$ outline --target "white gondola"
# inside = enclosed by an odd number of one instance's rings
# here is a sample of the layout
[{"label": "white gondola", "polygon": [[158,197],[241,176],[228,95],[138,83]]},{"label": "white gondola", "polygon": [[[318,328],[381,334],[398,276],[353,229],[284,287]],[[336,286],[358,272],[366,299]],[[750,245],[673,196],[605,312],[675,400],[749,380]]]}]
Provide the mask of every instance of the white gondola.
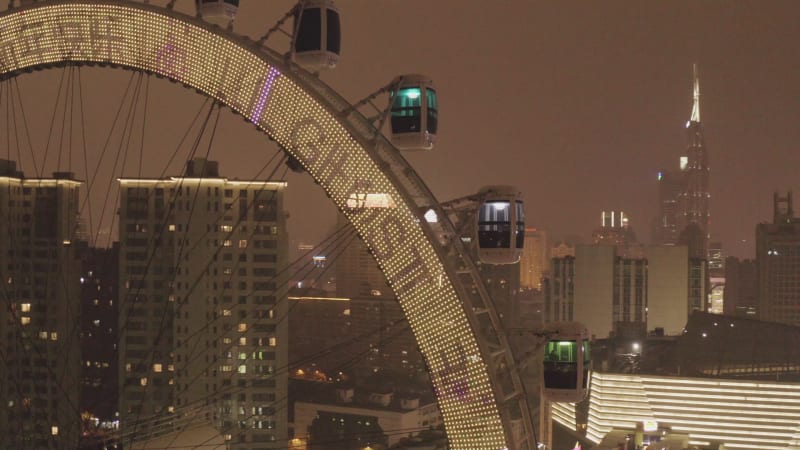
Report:
[{"label": "white gondola", "polygon": [[588,328],[577,322],[557,322],[546,325],[545,332],[548,338],[544,351],[543,366],[543,394],[548,401],[555,402],[580,402],[587,396],[591,367],[589,336]]},{"label": "white gondola", "polygon": [[437,97],[432,80],[422,75],[406,75],[401,77],[396,89],[393,93],[394,99],[392,103],[391,116],[392,142],[399,150],[432,150],[435,141],[438,125],[438,110]]},{"label": "white gondola", "polygon": [[227,28],[232,23],[236,16],[239,4],[239,0],[196,0],[197,11],[200,17],[207,22],[211,23],[223,28]]},{"label": "white gondola", "polygon": [[523,201],[520,191],[512,186],[491,186],[480,189],[479,195],[482,199],[482,203],[479,207],[477,221],[478,255],[481,262],[491,264],[513,264],[518,262],[522,256],[525,229]]},{"label": "white gondola", "polygon": [[332,69],[338,64],[340,52],[341,38],[340,18],[339,13],[332,0],[307,0],[301,1],[295,14],[295,28],[296,32],[292,54],[295,62],[309,70],[316,71],[323,69]]}]

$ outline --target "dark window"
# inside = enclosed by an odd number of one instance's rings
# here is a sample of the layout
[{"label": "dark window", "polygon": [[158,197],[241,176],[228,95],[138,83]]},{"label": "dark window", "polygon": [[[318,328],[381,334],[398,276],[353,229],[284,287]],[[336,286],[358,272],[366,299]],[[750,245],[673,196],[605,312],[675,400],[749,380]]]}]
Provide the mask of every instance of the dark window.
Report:
[{"label": "dark window", "polygon": [[426,87],[427,109],[427,128],[430,133],[436,134],[438,127],[438,114],[437,99],[436,92],[432,89]]},{"label": "dark window", "polygon": [[335,11],[327,8],[327,51],[338,54],[340,53],[340,44],[341,38],[339,14]]},{"label": "dark window", "polygon": [[321,19],[321,12],[319,8],[308,8],[303,10],[294,17],[296,21],[299,17],[300,22],[295,39],[295,51],[300,52],[321,50],[321,34],[322,30]]}]

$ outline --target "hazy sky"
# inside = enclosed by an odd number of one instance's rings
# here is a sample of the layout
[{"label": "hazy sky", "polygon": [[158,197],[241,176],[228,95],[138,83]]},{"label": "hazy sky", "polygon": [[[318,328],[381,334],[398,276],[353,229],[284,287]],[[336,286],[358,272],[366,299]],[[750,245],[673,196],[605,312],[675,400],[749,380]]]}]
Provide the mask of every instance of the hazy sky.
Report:
[{"label": "hazy sky", "polygon": [[[699,63],[701,79],[701,114],[711,166],[711,240],[722,240],[726,253],[752,257],[755,223],[770,220],[772,191],[799,190],[800,94],[800,3],[793,1],[681,1],[659,2],[404,0],[339,0],[342,17],[342,53],[339,67],[320,76],[351,101],[356,101],[402,73],[425,73],[435,80],[440,102],[440,126],[435,150],[406,156],[441,201],[467,194],[486,184],[516,184],[525,194],[528,224],[549,230],[555,236],[580,235],[586,237],[600,223],[600,210],[625,210],[640,238],[646,240],[656,208],[656,174],[660,168],[675,168],[685,145],[684,125],[691,113],[691,63]],[[175,146],[202,100],[201,96],[160,80],[153,80],[146,141],[147,147]],[[273,152],[275,146],[239,118],[229,114],[223,120],[211,157],[221,160],[223,175],[246,178],[254,174],[255,160]],[[312,242],[324,236],[335,215],[332,207],[308,176],[291,176],[288,196],[292,239]],[[84,71],[85,83],[101,93],[86,99],[96,133],[88,138],[98,147],[108,131],[108,122],[131,73],[97,68]],[[20,78],[24,101],[39,135],[46,136],[56,88],[62,69]],[[290,8],[292,1],[242,0],[236,32],[258,37]],[[271,45],[285,51],[287,40],[278,38]],[[147,156],[153,166],[163,167],[156,156]],[[187,10],[194,2],[179,0],[178,5]]]}]

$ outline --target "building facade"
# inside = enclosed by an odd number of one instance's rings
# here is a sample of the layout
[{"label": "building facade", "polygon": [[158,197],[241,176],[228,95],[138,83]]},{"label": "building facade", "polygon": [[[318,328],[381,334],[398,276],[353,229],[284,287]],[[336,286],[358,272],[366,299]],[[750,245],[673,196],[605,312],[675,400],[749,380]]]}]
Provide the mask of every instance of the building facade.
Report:
[{"label": "building facade", "polygon": [[26,178],[13,161],[0,160],[0,274],[2,280],[0,316],[3,361],[0,365],[0,429],[3,435],[0,444],[1,449],[56,449],[77,447],[80,431],[79,391],[81,358],[79,332],[80,300],[80,265],[75,240],[78,233],[79,199],[80,182],[70,173],[54,173],[52,178]]},{"label": "building facade", "polygon": [[120,234],[120,292],[122,300],[120,320],[120,411],[124,437],[141,440],[167,432],[184,417],[203,417],[217,428],[233,450],[278,448],[288,439],[286,410],[288,349],[287,284],[282,268],[286,267],[288,246],[283,207],[284,182],[230,180],[220,176],[216,162],[197,159],[189,161],[184,175],[162,179],[121,179]]},{"label": "building facade", "polygon": [[524,290],[529,290],[533,289],[538,290],[542,290],[542,277],[549,269],[549,249],[546,231],[531,227],[527,227],[525,233],[523,253],[519,263],[520,273],[520,288]]},{"label": "building facade", "polygon": [[758,298],[758,317],[762,320],[800,325],[800,282],[797,277],[800,272],[800,220],[794,216],[791,192],[781,198],[776,192],[773,199],[774,207],[773,223],[758,224],[756,228],[756,255]]}]

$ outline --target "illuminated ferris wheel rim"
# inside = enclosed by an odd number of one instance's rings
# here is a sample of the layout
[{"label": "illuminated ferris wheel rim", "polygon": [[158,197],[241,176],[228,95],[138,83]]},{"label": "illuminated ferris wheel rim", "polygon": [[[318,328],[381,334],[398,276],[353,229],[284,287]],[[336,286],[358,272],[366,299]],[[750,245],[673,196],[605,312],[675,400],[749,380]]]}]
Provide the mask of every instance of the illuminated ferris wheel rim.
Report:
[{"label": "illuminated ferris wheel rim", "polygon": [[[522,428],[530,427],[527,410],[514,419],[500,404],[519,400],[504,393],[492,374],[492,354],[505,353],[505,368],[516,387],[520,380],[508,361],[510,355],[491,303],[484,301],[479,308],[490,320],[479,325],[474,298],[470,303],[464,282],[459,281],[454,257],[444,253],[464,253],[457,242],[446,250],[422,215],[439,204],[408,163],[374,126],[332,89],[273,50],[181,13],[152,5],[122,0],[50,0],[0,13],[0,80],[35,70],[70,65],[102,65],[142,71],[164,77],[213,98],[242,115],[297,159],[351,222],[370,249],[397,296],[427,363],[445,426],[453,449],[532,448],[536,444],[515,442],[513,420],[522,420]],[[386,195],[388,208],[352,208],[347,200],[372,193]],[[482,326],[491,328],[498,343],[492,348],[477,335]],[[448,220],[438,225],[455,236]]]}]

